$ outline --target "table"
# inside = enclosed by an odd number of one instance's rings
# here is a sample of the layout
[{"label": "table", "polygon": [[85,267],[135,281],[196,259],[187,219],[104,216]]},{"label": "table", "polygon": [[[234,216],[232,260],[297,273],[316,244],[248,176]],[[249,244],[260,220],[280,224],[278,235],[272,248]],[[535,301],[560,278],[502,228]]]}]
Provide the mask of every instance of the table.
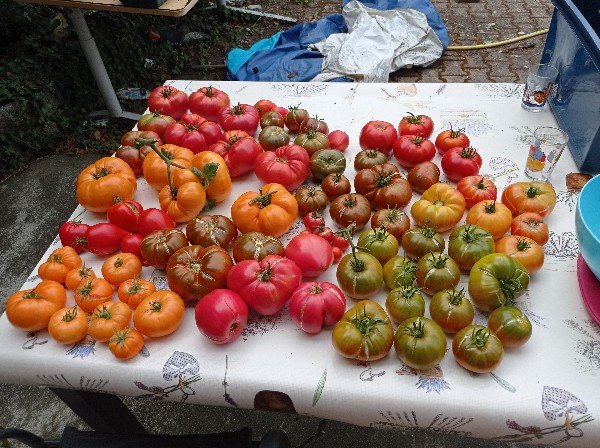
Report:
[{"label": "table", "polygon": [[[106,346],[88,338],[68,348],[57,344],[43,331],[27,334],[9,324],[5,315],[0,317],[0,381],[65,389],[60,395],[94,427],[127,430],[122,417],[115,417],[118,399],[97,392],[171,401],[297,412],[377,428],[397,429],[426,428],[435,431],[510,441],[596,448],[600,443],[600,395],[597,391],[600,377],[600,329],[591,320],[582,303],[576,277],[577,242],[572,221],[578,194],[566,190],[564,175],[577,170],[570,155],[565,152],[552,178],[559,197],[555,211],[546,219],[553,233],[545,248],[546,260],[543,270],[533,276],[528,292],[517,301],[534,325],[532,340],[519,350],[507,350],[503,362],[493,374],[474,375],[457,365],[450,352],[436,369],[418,372],[402,364],[393,351],[380,362],[362,364],[344,359],[332,349],[329,330],[311,337],[296,329],[286,309],[274,317],[252,316],[240,340],[225,346],[215,346],[197,332],[192,309],[188,310],[180,330],[163,340],[148,340],[142,355],[126,363],[116,362]],[[396,124],[406,111],[428,113],[435,121],[435,135],[452,124],[455,129],[463,127],[484,158],[482,173],[493,177],[500,191],[512,182],[525,179],[523,173],[529,137],[537,126],[556,124],[549,110],[534,114],[520,108],[521,84],[323,84],[212,82],[215,87],[226,90],[233,101],[252,104],[263,97],[283,106],[299,104],[327,121],[331,129],[343,129],[350,135],[349,160],[357,153],[360,128],[369,120],[382,119]],[[253,173],[236,180],[231,197],[211,212],[228,215],[230,206],[240,193],[260,187]],[[140,179],[136,196],[146,207],[158,206],[157,195]],[[161,288],[166,288],[164,272],[144,267],[143,275]],[[169,81],[171,85],[189,92],[210,83],[203,81]],[[101,222],[105,217],[78,209],[73,213],[89,223]],[[83,254],[84,262],[99,272],[102,261],[90,254]],[[286,242],[303,228],[299,220],[282,239]],[[36,268],[23,287],[30,287],[38,281]],[[335,281],[335,269],[331,269],[319,279]],[[487,316],[476,311],[475,322],[485,324]],[[56,238],[43,258],[61,244]],[[383,288],[376,298],[382,304],[387,292]],[[346,175],[355,176],[350,162]],[[465,285],[468,277],[463,274],[461,284]]]}]

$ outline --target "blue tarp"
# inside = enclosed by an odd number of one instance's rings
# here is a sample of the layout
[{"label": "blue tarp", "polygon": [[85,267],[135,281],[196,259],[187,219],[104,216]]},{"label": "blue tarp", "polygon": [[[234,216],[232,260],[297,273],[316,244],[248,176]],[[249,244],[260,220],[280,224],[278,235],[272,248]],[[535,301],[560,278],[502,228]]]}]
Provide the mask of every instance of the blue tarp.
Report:
[{"label": "blue tarp", "polygon": [[[228,75],[231,80],[252,81],[296,81],[303,82],[312,80],[321,70],[323,56],[317,51],[309,50],[307,46],[321,41],[334,33],[346,33],[348,30],[341,14],[333,14],[317,21],[299,24],[283,32],[257,42],[248,50],[236,48],[229,52],[227,56]],[[433,29],[443,45],[447,47],[449,43],[448,33],[441,17],[429,0],[362,0],[363,5],[377,9],[386,9],[407,8],[419,10],[426,15],[429,26]],[[339,81],[351,81],[346,78],[340,78]],[[343,0],[344,5],[351,0]]]}]

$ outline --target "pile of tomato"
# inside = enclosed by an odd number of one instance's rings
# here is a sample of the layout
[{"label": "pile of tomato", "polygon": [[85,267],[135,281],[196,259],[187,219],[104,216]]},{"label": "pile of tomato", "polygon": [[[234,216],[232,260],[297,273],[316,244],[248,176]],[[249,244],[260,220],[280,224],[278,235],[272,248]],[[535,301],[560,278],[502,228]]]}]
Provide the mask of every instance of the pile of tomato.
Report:
[{"label": "pile of tomato", "polygon": [[[91,226],[78,221],[65,222],[58,231],[62,243],[37,270],[42,281],[31,289],[14,293],[5,308],[11,323],[27,331],[47,330],[58,343],[73,344],[88,336],[106,343],[118,359],[131,359],[141,350],[145,338],[167,337],[179,328],[187,306],[195,306],[196,324],[201,333],[217,344],[231,343],[242,333],[250,312],[273,316],[288,305],[293,321],[306,333],[316,333],[331,325],[333,346],[343,357],[370,362],[386,357],[393,346],[402,362],[416,369],[430,369],[445,357],[448,334],[453,336],[452,349],[458,364],[474,372],[490,372],[501,362],[505,347],[521,347],[531,336],[531,325],[526,315],[514,305],[525,291],[533,274],[542,267],[549,230],[543,219],[553,210],[557,196],[549,183],[518,182],[506,187],[499,202],[494,181],[479,174],[483,159],[462,130],[446,129],[431,141],[434,125],[430,116],[407,114],[396,126],[384,121],[368,121],[359,134],[360,151],[351,162],[344,153],[350,142],[346,132],[330,129],[324,121],[297,106],[282,108],[267,100],[233,106],[227,94],[209,85],[189,95],[168,85],[155,88],[149,99],[150,113],[140,118],[137,131],[126,132],[114,157],[103,158],[81,171],[76,184],[78,201],[86,210],[106,215],[106,221]],[[210,214],[211,208],[229,198],[235,179],[252,171],[261,182],[261,189],[244,193],[233,201],[229,216]],[[140,175],[156,191],[160,208],[144,208],[134,197]],[[140,277],[144,265],[165,271],[169,290],[157,291],[153,283]],[[84,265],[79,253],[86,250],[105,259],[99,273]],[[280,239],[300,217],[306,228],[285,246]],[[489,314],[488,326],[473,325],[474,306]],[[315,280],[335,264],[337,284]],[[384,285],[389,289],[383,308],[374,298]],[[469,274],[468,291],[458,288],[462,272]],[[344,174],[350,162],[356,171],[352,184]],[[73,291],[75,306],[67,307],[67,289]],[[310,176],[322,187],[302,187]],[[437,151],[441,154],[441,169],[432,161]],[[326,212],[337,228],[326,226]],[[406,179],[394,161],[409,171]],[[346,311],[347,297],[357,302]],[[408,210],[413,194],[421,195]],[[449,181],[440,183],[441,171]]]}]

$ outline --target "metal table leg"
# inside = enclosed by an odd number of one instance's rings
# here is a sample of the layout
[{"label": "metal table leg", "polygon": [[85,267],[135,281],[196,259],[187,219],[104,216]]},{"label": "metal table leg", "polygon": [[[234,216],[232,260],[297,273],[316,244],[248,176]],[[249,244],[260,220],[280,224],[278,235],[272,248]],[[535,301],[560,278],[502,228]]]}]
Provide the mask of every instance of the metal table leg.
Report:
[{"label": "metal table leg", "polygon": [[77,34],[79,42],[81,46],[93,75],[107,108],[101,115],[107,115],[112,117],[138,121],[140,115],[123,111],[114,90],[110,79],[106,71],[105,67],[94,40],[86,23],[83,10],[79,9],[73,9],[68,13]]},{"label": "metal table leg", "polygon": [[147,434],[147,432],[123,402],[116,395],[69,389],[49,388],[54,393],[66,404],[86,423],[95,431],[107,433],[126,434]]},{"label": "metal table leg", "polygon": [[221,10],[226,8],[237,12],[264,17],[286,22],[297,23],[297,19],[290,17],[258,11],[242,8],[227,6],[227,0],[217,0],[217,7]]}]

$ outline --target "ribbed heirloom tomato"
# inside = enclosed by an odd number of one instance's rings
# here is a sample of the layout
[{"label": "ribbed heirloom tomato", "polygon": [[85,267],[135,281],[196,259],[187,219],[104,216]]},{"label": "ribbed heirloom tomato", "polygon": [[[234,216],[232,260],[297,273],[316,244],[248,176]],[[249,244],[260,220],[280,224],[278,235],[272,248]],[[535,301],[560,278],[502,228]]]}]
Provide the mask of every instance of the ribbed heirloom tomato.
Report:
[{"label": "ribbed heirloom tomato", "polygon": [[290,136],[283,128],[276,126],[269,126],[262,129],[258,136],[258,140],[260,144],[265,151],[273,151],[279,148],[289,144],[290,140]]},{"label": "ribbed heirloom tomato", "polygon": [[370,168],[376,165],[384,164],[388,162],[388,156],[381,152],[376,150],[362,150],[355,156],[354,163],[354,167],[357,172],[363,169]]},{"label": "ribbed heirloom tomato", "polygon": [[527,212],[537,213],[544,218],[551,213],[556,203],[556,193],[552,185],[547,182],[518,182],[508,186],[504,191],[502,195],[502,201],[511,211],[514,216]]},{"label": "ribbed heirloom tomato", "polygon": [[111,301],[113,293],[113,289],[109,282],[101,278],[90,278],[82,281],[75,291],[74,298],[77,305],[85,312],[91,312],[99,305],[106,302]]},{"label": "ribbed heirloom tomato", "polygon": [[273,110],[277,107],[272,101],[265,99],[261,99],[255,103],[253,107],[258,111],[261,116],[262,116],[266,113]]},{"label": "ribbed heirloom tomato", "polygon": [[67,275],[70,270],[80,267],[83,263],[80,257],[73,248],[68,246],[55,249],[50,255],[47,261],[40,265],[38,269],[38,275],[44,280],[53,280],[58,282],[64,284]]},{"label": "ribbed heirloom tomato", "polygon": [[509,209],[502,203],[491,200],[484,200],[474,205],[468,213],[466,219],[466,223],[478,226],[490,232],[494,239],[501,238],[510,228],[512,220],[512,215]]},{"label": "ribbed heirloom tomato", "polygon": [[66,290],[61,284],[52,280],[43,280],[33,288],[16,292],[9,297],[6,303],[6,314],[9,321],[15,326],[27,331],[36,331],[47,328],[49,320],[54,313],[66,305]]},{"label": "ribbed heirloom tomato", "polygon": [[356,193],[363,195],[370,203],[374,209],[399,208],[403,208],[409,203],[412,196],[412,191],[409,184],[400,174],[397,167],[388,163],[361,170],[357,173],[354,182]]},{"label": "ribbed heirloom tomato", "polygon": [[93,338],[100,342],[106,342],[112,337],[115,332],[122,330],[128,326],[131,320],[132,312],[129,306],[122,302],[107,302],[97,306],[92,313],[90,318],[88,332]]},{"label": "ribbed heirloom tomato", "polygon": [[295,236],[288,244],[285,251],[285,256],[296,264],[300,269],[304,277],[316,277],[327,270],[331,265],[333,261],[333,252],[331,244],[322,237],[306,231]]},{"label": "ribbed heirloom tomato", "polygon": [[119,300],[134,309],[138,306],[141,301],[156,291],[156,287],[152,282],[138,278],[132,278],[120,284],[117,292]]},{"label": "ribbed heirloom tomato", "polygon": [[470,144],[470,140],[464,133],[464,129],[453,130],[452,128],[449,130],[445,130],[440,133],[437,137],[435,141],[435,145],[439,153],[443,155],[448,151],[453,148],[458,147],[468,147]]},{"label": "ribbed heirloom tomato", "polygon": [[312,212],[322,212],[327,206],[329,202],[328,197],[323,190],[312,187],[310,188],[304,188],[298,189],[294,195],[298,204],[299,211],[299,215],[303,217]]},{"label": "ribbed heirloom tomato", "polygon": [[352,245],[352,252],[342,257],[337,267],[336,276],[339,285],[343,292],[349,297],[354,299],[361,300],[372,297],[380,290],[383,283],[383,270],[379,261],[372,255],[366,252],[356,250],[356,246]]},{"label": "ribbed heirloom tomato", "polygon": [[256,157],[264,151],[259,143],[253,138],[243,131],[230,131],[225,133],[222,140],[210,146],[209,150],[215,152],[223,157],[229,170],[231,177],[237,177],[253,169]]},{"label": "ribbed heirloom tomato", "polygon": [[[125,161],[131,168],[136,176],[140,176],[142,173],[142,164],[145,157],[152,150],[148,142],[153,142],[157,147],[162,145],[161,137],[158,133],[151,131],[129,131],[122,136],[120,142],[121,146],[116,151],[115,156]],[[162,135],[164,136],[164,130]]]},{"label": "ribbed heirloom tomato", "polygon": [[430,319],[422,317],[413,317],[402,322],[399,326],[395,334],[394,341],[394,345],[398,358],[408,366],[418,370],[423,370],[433,368],[441,362],[445,355],[447,344],[446,336],[441,328],[437,323]]},{"label": "ribbed heirloom tomato", "polygon": [[411,168],[421,163],[432,160],[435,155],[435,148],[432,142],[420,136],[414,135],[402,135],[393,143],[393,152],[395,157],[402,166],[407,168]]},{"label": "ribbed heirloom tomato", "polygon": [[219,115],[219,124],[224,131],[239,130],[247,132],[250,136],[254,134],[258,127],[260,116],[257,110],[250,105],[237,103],[239,104],[222,111]]},{"label": "ribbed heirloom tomato", "polygon": [[328,326],[333,325],[339,321],[345,312],[346,299],[342,291],[334,284],[327,282],[306,282],[299,285],[291,297],[289,306],[292,319],[297,326],[302,330],[310,334],[315,334],[320,332],[324,326]]},{"label": "ribbed heirloom tomato", "polygon": [[397,239],[384,228],[377,228],[364,231],[360,234],[357,245],[362,248],[375,257],[383,265],[389,260],[396,256],[398,252],[399,246]]},{"label": "ribbed heirloom tomato", "polygon": [[364,125],[359,136],[359,141],[360,147],[364,150],[376,150],[388,155],[391,153],[392,147],[398,136],[396,130],[392,124],[384,121],[371,121]]},{"label": "ribbed heirloom tomato", "polygon": [[[159,192],[164,186],[168,185],[167,170],[167,166],[164,160],[157,154],[153,151],[146,156],[142,166],[144,177],[150,186]],[[180,147],[174,145],[166,144],[158,148],[162,155],[175,164],[189,168],[195,153],[186,148]],[[181,168],[171,165],[171,173],[173,174]]]},{"label": "ribbed heirloom tomato", "polygon": [[407,179],[412,189],[417,192],[422,193],[435,184],[439,182],[440,171],[437,165],[429,160],[424,162],[420,163],[411,168],[407,176]]},{"label": "ribbed heirloom tomato", "polygon": [[530,339],[532,332],[532,326],[528,317],[518,308],[510,306],[503,306],[490,313],[488,320],[488,328],[501,340],[503,347],[518,347],[524,345]]},{"label": "ribbed heirloom tomato", "polygon": [[259,232],[249,232],[241,235],[234,241],[232,251],[235,262],[238,263],[244,260],[253,260],[260,261],[268,255],[274,255],[283,256],[285,253],[285,248],[279,239],[264,234]]},{"label": "ribbed heirloom tomato", "polygon": [[190,181],[201,183],[205,190],[207,201],[214,203],[221,203],[231,195],[232,185],[230,173],[225,160],[218,154],[212,151],[202,151],[194,156],[192,160],[192,166],[189,171],[179,171],[175,176],[180,176],[185,173]]},{"label": "ribbed heirloom tomato", "polygon": [[319,132],[325,135],[329,134],[329,129],[325,121],[321,119],[317,116],[311,117],[305,119],[300,125],[298,132],[303,133],[307,132],[311,130],[317,132]]},{"label": "ribbed heirloom tomato", "polygon": [[126,328],[116,332],[109,341],[109,349],[117,359],[124,360],[130,359],[137,355],[142,350],[144,343],[144,337],[139,331],[134,328]]},{"label": "ribbed heirloom tomato", "polygon": [[301,186],[308,175],[309,169],[309,158],[307,153],[304,149],[297,145],[290,145],[277,148],[274,152],[267,151],[259,155],[256,159],[254,165],[254,170],[260,181],[267,184],[275,182],[283,186],[289,191],[294,190]]},{"label": "ribbed heirloom tomato", "polygon": [[455,333],[472,323],[474,316],[474,309],[469,299],[465,297],[464,289],[446,289],[437,293],[432,297],[429,308],[431,317],[446,333]]},{"label": "ribbed heirloom tomato", "polygon": [[500,253],[504,253],[518,260],[525,268],[529,274],[539,271],[543,265],[544,261],[544,249],[532,239],[522,236],[509,235],[499,240],[496,245],[496,251]]},{"label": "ribbed heirloom tomato", "polygon": [[197,303],[195,310],[195,318],[198,329],[209,339],[216,344],[223,344],[232,342],[237,339],[244,329],[247,321],[249,312],[248,307],[239,295],[226,289],[218,289],[206,295],[202,300]]},{"label": "ribbed heirloom tomato", "polygon": [[162,188],[159,193],[159,202],[162,210],[166,211],[169,216],[177,223],[181,223],[189,221],[199,214],[206,204],[206,193],[204,187],[199,183],[194,181],[190,182],[183,180],[177,180],[172,183],[173,186],[167,185]]},{"label": "ribbed heirloom tomato", "polygon": [[455,336],[453,340],[452,348],[455,358],[459,365],[472,372],[479,373],[487,373],[492,371],[498,366],[502,359],[504,352],[502,344],[498,338],[485,327],[480,325],[469,325],[458,332]]},{"label": "ribbed heirloom tomato", "polygon": [[159,86],[152,90],[148,99],[148,105],[151,112],[158,111],[163,114],[170,116],[176,120],[180,119],[183,114],[187,111],[188,105],[188,95],[172,86]]},{"label": "ribbed heirloom tomato", "polygon": [[422,290],[431,295],[445,289],[451,289],[457,286],[460,280],[460,272],[458,267],[454,261],[449,257],[441,253],[432,252],[423,256],[417,264],[416,279],[419,286]]},{"label": "ribbed heirloom tomato", "polygon": [[420,136],[426,139],[430,137],[433,131],[434,124],[431,118],[426,115],[415,115],[409,112],[407,116],[403,117],[399,124],[398,131],[398,135],[411,135]]},{"label": "ribbed heirloom tomato", "polygon": [[313,177],[317,179],[322,180],[328,175],[332,173],[344,173],[346,166],[346,161],[342,153],[339,151],[331,149],[323,149],[314,153],[310,158],[310,170]]},{"label": "ribbed heirloom tomato", "polygon": [[149,234],[142,240],[141,247],[141,252],[145,260],[152,266],[159,269],[165,269],[170,256],[178,250],[189,245],[186,236],[178,229],[167,229],[165,230],[157,230]]},{"label": "ribbed heirloom tomato", "polygon": [[422,227],[427,224],[439,232],[443,232],[451,229],[459,222],[465,211],[466,206],[464,198],[457,190],[446,184],[441,183],[437,183],[424,192],[421,198],[412,205],[411,210],[411,214],[416,224]]},{"label": "ribbed heirloom tomato", "polygon": [[128,253],[120,253],[109,258],[103,263],[102,270],[102,274],[105,280],[115,286],[119,285],[125,281],[139,276],[142,269],[142,265],[139,259],[135,255]]},{"label": "ribbed heirloom tomato", "polygon": [[400,242],[403,236],[410,228],[410,220],[407,214],[397,208],[386,208],[374,212],[369,223],[373,229],[379,228],[383,228],[391,234]]},{"label": "ribbed heirloom tomato", "polygon": [[549,230],[548,226],[540,215],[536,213],[527,212],[522,214],[521,214],[514,218],[511,224],[511,234],[519,236],[524,236],[532,239],[541,245],[547,244],[549,237]]},{"label": "ribbed heirloom tomato", "polygon": [[423,256],[431,252],[443,252],[445,245],[445,241],[443,236],[432,228],[426,225],[423,227],[414,227],[405,232],[402,238],[401,243],[407,257],[418,260]]},{"label": "ribbed heirloom tomato", "polygon": [[466,205],[469,209],[479,202],[486,200],[490,200],[495,201],[497,197],[497,189],[493,181],[483,176],[467,176],[459,181],[456,188],[462,194],[465,199]]},{"label": "ribbed heirloom tomato", "polygon": [[205,150],[207,146],[206,141],[202,133],[199,132],[197,125],[176,123],[173,123],[166,128],[164,139],[166,143],[175,145],[189,149],[195,154]]},{"label": "ribbed heirloom tomato", "polygon": [[485,256],[495,252],[494,238],[488,231],[475,225],[468,224],[455,228],[450,235],[448,247],[448,255],[456,262],[460,269],[465,270],[470,270],[476,262]]},{"label": "ribbed heirloom tomato", "polygon": [[95,272],[90,268],[83,265],[73,269],[68,272],[65,278],[65,284],[68,289],[75,290],[80,283],[84,280],[89,279],[96,277]]},{"label": "ribbed heirloom tomato", "polygon": [[[277,126],[281,128],[285,127],[284,117],[278,111],[272,110],[267,112],[261,113],[260,125],[261,129],[271,126]],[[287,116],[287,111],[286,114]]]},{"label": "ribbed heirloom tomato", "polygon": [[204,247],[215,245],[228,249],[237,236],[238,232],[234,224],[228,217],[221,215],[200,215],[189,221],[186,227],[186,235],[189,242],[194,245],[200,245]]},{"label": "ribbed heirloom tomato", "polygon": [[340,173],[331,173],[323,179],[321,187],[331,201],[340,196],[345,194],[349,194],[351,190],[351,186],[349,181],[347,177]]},{"label": "ribbed heirloom tomato", "polygon": [[136,329],[140,331],[143,335],[150,337],[162,337],[170,334],[178,329],[182,321],[185,310],[185,304],[181,297],[174,292],[170,291],[157,291],[146,298],[140,303],[133,314],[133,321]]},{"label": "ribbed heirloom tomato", "polygon": [[390,316],[395,322],[399,324],[412,317],[420,317],[424,316],[425,308],[425,301],[419,289],[412,286],[401,286],[390,291],[386,298],[386,308]]},{"label": "ribbed heirloom tomato", "polygon": [[189,100],[189,108],[191,112],[198,114],[211,121],[216,122],[218,121],[220,113],[225,110],[230,106],[230,99],[226,93],[212,86],[202,87],[190,95]]},{"label": "ribbed heirloom tomato", "polygon": [[386,262],[383,268],[383,278],[385,283],[388,288],[393,289],[411,286],[413,285],[416,277],[417,263],[408,257],[402,256],[396,256]]},{"label": "ribbed heirloom tomato", "polygon": [[330,148],[330,144],[328,139],[326,135],[320,132],[309,129],[305,133],[301,133],[296,136],[294,143],[304,148],[310,157],[316,152],[322,149],[326,149]]},{"label": "ribbed heirloom tomato", "polygon": [[302,109],[297,106],[291,106],[285,116],[285,124],[288,129],[292,132],[298,132],[302,123],[309,118],[308,112],[304,109]]},{"label": "ribbed heirloom tomato", "polygon": [[48,331],[52,338],[58,342],[67,345],[74,344],[83,339],[86,335],[88,327],[87,317],[85,313],[79,310],[77,306],[64,308],[57,311],[52,315],[48,324]]},{"label": "ribbed heirloom tomato", "polygon": [[333,201],[330,206],[330,215],[334,222],[341,228],[345,228],[354,223],[357,229],[361,229],[369,222],[371,215],[371,208],[368,201],[364,196],[357,194],[348,194],[346,195],[340,196]]}]

